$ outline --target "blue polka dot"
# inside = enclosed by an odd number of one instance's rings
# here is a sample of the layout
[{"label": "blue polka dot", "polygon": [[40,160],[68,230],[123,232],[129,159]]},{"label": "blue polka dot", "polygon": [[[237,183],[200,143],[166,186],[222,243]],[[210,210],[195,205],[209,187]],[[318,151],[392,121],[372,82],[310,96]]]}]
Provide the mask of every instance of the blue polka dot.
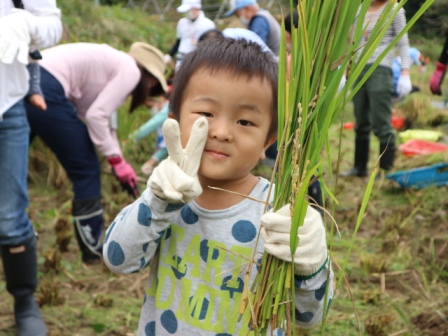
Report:
[{"label": "blue polka dot", "polygon": [[182,208],[184,205],[183,203],[179,203],[173,204],[175,203],[169,203],[166,208],[165,211],[166,212],[173,212],[178,210]]},{"label": "blue polka dot", "polygon": [[224,278],[222,284],[220,288],[222,290],[228,291],[229,293],[230,298],[233,298],[234,293],[242,293],[243,291],[244,285],[244,281],[239,277],[233,280],[231,275]]},{"label": "blue polka dot", "polygon": [[[205,262],[207,262],[209,253],[208,240],[202,240],[200,244],[200,253],[201,259]],[[219,256],[219,250],[216,248],[214,248],[211,256],[211,260],[217,260]]]},{"label": "blue polka dot", "polygon": [[163,237],[163,236],[165,232],[165,230],[158,232],[159,236],[155,241],[156,244],[160,244],[159,243]]},{"label": "blue polka dot", "polygon": [[145,326],[145,335],[148,336],[155,336],[156,334],[156,326],[154,321],[150,322]]},{"label": "blue polka dot", "polygon": [[140,260],[140,269],[143,269],[145,265],[145,263],[146,263],[144,258],[142,257]]},{"label": "blue polka dot", "polygon": [[149,244],[150,243],[146,243],[142,245],[142,249],[144,253],[145,251],[145,254],[148,248]]},{"label": "blue polka dot", "polygon": [[107,256],[110,263],[114,266],[117,266],[122,265],[125,259],[125,255],[119,243],[115,241],[111,241],[109,245],[107,253]]},{"label": "blue polka dot", "polygon": [[272,205],[268,205],[267,210],[268,211],[272,210],[273,208],[273,206]]},{"label": "blue polka dot", "polygon": [[231,334],[225,333],[220,333],[218,334],[214,335],[216,336],[233,336]]},{"label": "blue polka dot", "polygon": [[326,314],[328,314],[332,301],[332,298],[330,298],[327,305],[327,309]]},{"label": "blue polka dot", "polygon": [[142,306],[143,305],[146,303],[147,298],[147,294],[145,293],[143,300]]},{"label": "blue polka dot", "polygon": [[301,287],[303,280],[301,279],[296,275],[294,275],[294,283],[296,288],[301,288]]},{"label": "blue polka dot", "polygon": [[161,315],[161,323],[162,325],[169,334],[173,334],[177,331],[178,325],[177,319],[174,313],[170,310],[165,310]]},{"label": "blue polka dot", "polygon": [[104,243],[106,243],[108,240],[109,236],[113,229],[116,223],[116,221],[114,221],[108,229],[106,234]]},{"label": "blue polka dot", "polygon": [[262,192],[264,192],[268,189],[270,184],[266,184],[263,189]]},{"label": "blue polka dot", "polygon": [[295,310],[296,316],[295,316],[297,321],[302,322],[308,323],[313,319],[314,315],[312,312],[308,312],[300,313],[296,308]]},{"label": "blue polka dot", "polygon": [[256,228],[252,222],[244,220],[243,220],[236,222],[233,226],[232,231],[232,235],[237,242],[246,243],[251,241],[255,238],[256,234]]},{"label": "blue polka dot", "polygon": [[193,302],[194,296],[193,296],[189,298],[189,303],[190,307],[192,306],[192,309],[190,308],[191,314],[191,315],[194,319],[196,315],[196,310],[200,308],[200,312],[199,315],[198,320],[204,320],[207,314],[208,309],[209,305],[209,301],[207,298],[203,298],[201,303],[200,300],[194,300]]},{"label": "blue polka dot", "polygon": [[[187,267],[185,263],[182,264],[182,259],[179,257],[177,257],[177,264],[176,267],[171,266],[172,271],[173,271],[175,276],[178,280],[182,279],[185,275],[187,271]],[[176,258],[174,255],[172,259],[175,260]]]},{"label": "blue polka dot", "polygon": [[198,217],[197,214],[194,213],[188,205],[187,205],[183,207],[181,211],[181,216],[185,223],[188,224],[194,224],[198,221]]},{"label": "blue polka dot", "polygon": [[142,203],[139,204],[138,217],[138,223],[144,226],[148,227],[151,225],[152,213],[149,207],[146,205]]},{"label": "blue polka dot", "polygon": [[320,288],[315,291],[315,296],[316,300],[321,301],[325,294],[326,286],[326,281],[324,281]]},{"label": "blue polka dot", "polygon": [[260,269],[262,264],[262,258],[259,258],[256,263],[256,266],[257,272],[261,270]]},{"label": "blue polka dot", "polygon": [[170,226],[166,229],[165,240],[165,241],[169,239],[171,235],[171,226]]}]

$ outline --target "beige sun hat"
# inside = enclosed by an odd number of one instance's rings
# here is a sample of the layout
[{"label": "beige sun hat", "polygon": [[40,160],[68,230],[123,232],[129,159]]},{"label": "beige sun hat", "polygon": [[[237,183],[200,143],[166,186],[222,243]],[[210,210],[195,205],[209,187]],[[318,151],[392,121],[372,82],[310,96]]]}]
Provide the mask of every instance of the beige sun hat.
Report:
[{"label": "beige sun hat", "polygon": [[166,65],[163,58],[163,53],[158,49],[150,45],[143,42],[135,42],[130,46],[129,54],[142,66],[150,73],[157,78],[165,92],[169,91],[168,90],[168,86],[165,77],[165,71]]}]

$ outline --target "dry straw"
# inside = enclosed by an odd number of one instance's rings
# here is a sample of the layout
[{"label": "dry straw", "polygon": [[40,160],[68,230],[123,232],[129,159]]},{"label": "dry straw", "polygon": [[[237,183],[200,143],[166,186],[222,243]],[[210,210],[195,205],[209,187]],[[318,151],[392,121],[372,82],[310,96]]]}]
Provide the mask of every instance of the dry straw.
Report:
[{"label": "dry straw", "polygon": [[[373,29],[367,43],[359,48],[361,37],[365,31],[364,20],[371,1],[353,0],[304,0],[298,2],[299,28],[292,30],[292,51],[289,75],[287,71],[287,57],[285,47],[285,34],[283,22],[279,62],[279,101],[278,114],[279,118],[278,141],[279,153],[276,164],[278,171],[275,175],[274,211],[286,204],[291,204],[291,214],[292,220],[290,246],[292,256],[300,243],[296,232],[303,223],[309,201],[306,196],[308,187],[314,176],[322,177],[325,173],[332,179],[331,161],[328,154],[335,149],[329,147],[328,130],[331,124],[387,53],[431,4],[435,0],[426,0],[414,17],[409,20],[406,27],[375,62],[363,78],[354,86],[355,82],[384,35],[399,10],[406,2],[388,1],[382,15]],[[296,335],[295,318],[295,293],[293,263],[282,261],[264,252],[261,263],[252,288],[248,288],[247,283],[255,263],[250,264],[246,277],[244,293],[240,309],[241,314],[249,312],[251,319],[251,330],[257,335],[264,335],[276,328],[281,328],[288,335]],[[342,280],[350,251],[373,185],[373,173],[367,187],[351,242],[341,268],[337,284]],[[337,203],[336,199],[324,180],[320,179],[324,191]],[[342,91],[338,93],[338,86],[345,72],[347,76],[347,82]],[[328,161],[328,171],[324,171],[322,160],[322,152]],[[290,11],[294,8],[291,0]],[[355,21],[360,23],[353,27]]]}]

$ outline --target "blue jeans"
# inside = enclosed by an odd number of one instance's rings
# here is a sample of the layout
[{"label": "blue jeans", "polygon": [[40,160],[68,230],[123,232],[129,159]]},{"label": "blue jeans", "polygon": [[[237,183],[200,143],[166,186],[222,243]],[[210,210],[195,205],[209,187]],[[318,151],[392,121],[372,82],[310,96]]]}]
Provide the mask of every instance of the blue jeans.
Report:
[{"label": "blue jeans", "polygon": [[23,99],[6,111],[0,124],[0,235],[0,245],[19,245],[30,238],[34,233],[33,227],[28,217],[26,210],[28,206],[27,183],[29,131]]},{"label": "blue jeans", "polygon": [[31,130],[31,140],[34,136],[38,135],[57,157],[59,161],[64,168],[73,184],[74,200],[78,201],[97,198],[101,197],[101,188],[100,163],[93,144],[90,138],[87,127],[83,121],[77,116],[77,111],[71,102],[65,97],[65,93],[62,86],[53,75],[41,67],[41,86],[47,105],[47,110],[43,111],[26,102],[27,115]]}]

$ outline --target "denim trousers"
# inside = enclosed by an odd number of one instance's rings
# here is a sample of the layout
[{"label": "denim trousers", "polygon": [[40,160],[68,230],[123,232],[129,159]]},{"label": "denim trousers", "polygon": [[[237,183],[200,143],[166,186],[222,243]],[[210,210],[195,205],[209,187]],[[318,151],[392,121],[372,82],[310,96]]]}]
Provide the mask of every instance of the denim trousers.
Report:
[{"label": "denim trousers", "polygon": [[41,66],[41,86],[47,105],[47,110],[43,111],[35,107],[28,103],[25,103],[28,119],[31,130],[31,141],[34,136],[39,136],[48,147],[52,150],[67,173],[73,185],[74,201],[80,201],[88,199],[95,199],[101,197],[101,176],[100,163],[93,143],[90,138],[86,124],[77,116],[77,112],[73,104],[69,101],[65,95],[64,89],[57,79]]},{"label": "denim trousers", "polygon": [[34,230],[26,212],[28,205],[27,182],[28,161],[29,131],[23,100],[21,100],[6,111],[3,115],[3,120],[0,120],[0,245],[6,245],[11,246],[20,245],[34,235]]}]

